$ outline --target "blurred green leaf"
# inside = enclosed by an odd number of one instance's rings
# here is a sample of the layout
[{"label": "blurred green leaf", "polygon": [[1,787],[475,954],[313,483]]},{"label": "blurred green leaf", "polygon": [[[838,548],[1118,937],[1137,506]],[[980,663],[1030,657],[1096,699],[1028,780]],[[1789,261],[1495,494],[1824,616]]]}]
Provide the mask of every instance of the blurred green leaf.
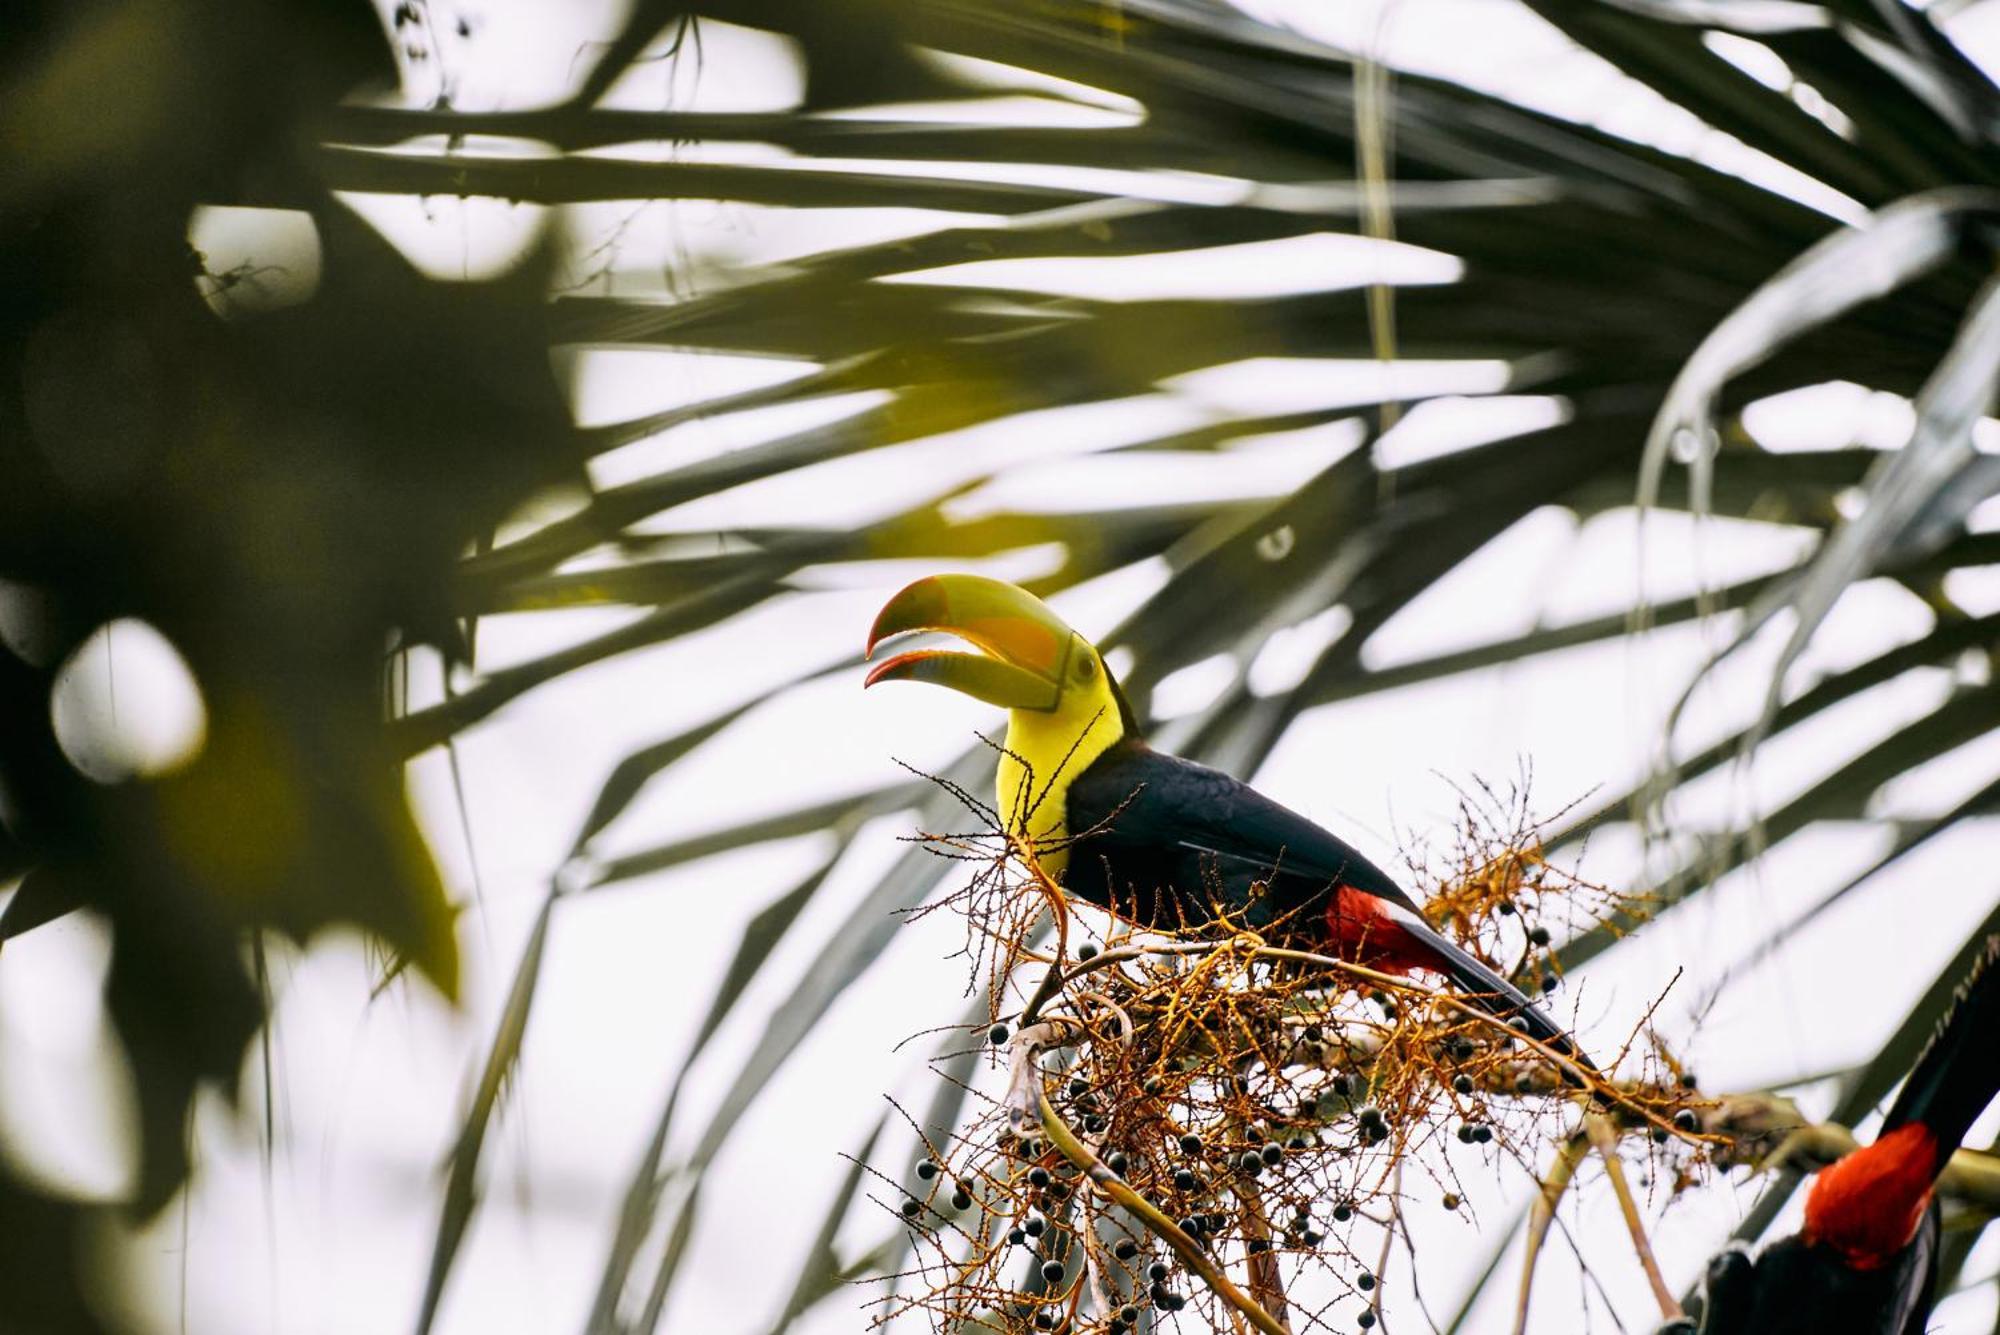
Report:
[{"label": "blurred green leaf", "polygon": [[445,1285],[477,1205],[479,1161],[491,1122],[518,1064],[534,999],[558,894],[553,888],[543,901],[532,926],[503,1008],[456,1145],[451,1152],[446,1189],[415,1330],[423,1335],[434,1325],[444,1293]]},{"label": "blurred green leaf", "polygon": [[853,1156],[809,1249],[805,1260],[770,1334],[783,1335],[796,1318],[825,1297],[841,1288],[847,1272],[835,1248],[836,1238],[850,1208],[861,1193],[870,1158],[891,1115],[885,1110]]},{"label": "blurred green leaf", "polygon": [[[752,917],[673,1080],[640,1163],[629,1179],[619,1220],[587,1327],[591,1332],[618,1330],[618,1303],[668,1182],[662,1176],[662,1161],[686,1079],[718,1028],[734,1009],[743,992],[837,864],[839,852]],[[670,1249],[669,1254],[677,1264],[678,1249]],[[692,1195],[685,1208],[693,1209]]]},{"label": "blurred green leaf", "polygon": [[23,1335],[92,1335],[110,1329],[94,1302],[85,1259],[93,1212],[9,1178],[0,1178],[0,1230],[7,1239],[9,1272],[34,1282],[10,1283],[0,1289],[0,1326]]}]

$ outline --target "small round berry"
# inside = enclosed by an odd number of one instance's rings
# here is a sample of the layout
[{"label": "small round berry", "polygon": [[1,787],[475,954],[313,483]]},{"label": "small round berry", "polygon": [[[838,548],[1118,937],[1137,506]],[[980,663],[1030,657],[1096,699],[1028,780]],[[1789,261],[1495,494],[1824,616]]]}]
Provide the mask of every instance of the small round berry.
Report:
[{"label": "small round berry", "polygon": [[1317,1043],[1323,1041],[1323,1029],[1317,1024],[1308,1024],[1301,1032],[1301,1036],[1306,1042]]},{"label": "small round berry", "polygon": [[1173,1178],[1176,1189],[1184,1192],[1194,1190],[1198,1184],[1198,1180],[1193,1172],[1185,1168],[1176,1169]]},{"label": "small round berry", "polygon": [[1441,1199],[1441,1203],[1447,1211],[1456,1211],[1461,1203],[1460,1197],[1453,1193],[1445,1193]]},{"label": "small round berry", "polygon": [[952,1208],[962,1211],[968,1209],[972,1204],[972,1197],[962,1189],[954,1192],[951,1198]]},{"label": "small round berry", "polygon": [[1552,993],[1560,987],[1561,981],[1560,976],[1553,972],[1546,972],[1540,980],[1541,992],[1546,993]]},{"label": "small round berry", "polygon": [[1699,1129],[1699,1120],[1695,1111],[1686,1107],[1677,1111],[1673,1116],[1674,1125],[1683,1132],[1692,1133]]},{"label": "small round berry", "polygon": [[1304,1246],[1309,1248],[1316,1247],[1324,1241],[1324,1235],[1317,1231],[1308,1229],[1303,1234],[1301,1240]]},{"label": "small round berry", "polygon": [[1179,1226],[1183,1232],[1197,1238],[1204,1232],[1205,1218],[1200,1213],[1186,1217],[1178,1221]]},{"label": "small round berry", "polygon": [[1120,1324],[1129,1327],[1136,1325],[1140,1314],[1136,1306],[1128,1303],[1120,1308],[1117,1313],[1117,1319]]},{"label": "small round berry", "polygon": [[996,1046],[1006,1044],[1010,1035],[1010,1030],[1006,1024],[995,1024],[989,1029],[987,1036],[989,1043]]},{"label": "small round berry", "polygon": [[1080,1078],[1074,1078],[1069,1081],[1067,1088],[1070,1097],[1074,1099],[1081,1099],[1089,1093],[1089,1084]]},{"label": "small round berry", "polygon": [[1685,1089],[1693,1089],[1697,1087],[1697,1079],[1695,1073],[1691,1071],[1683,1071],[1678,1078],[1679,1085]]},{"label": "small round berry", "polygon": [[929,1159],[923,1159],[916,1163],[914,1170],[917,1177],[922,1180],[928,1181],[938,1176],[939,1167],[937,1163]]},{"label": "small round berry", "polygon": [[1546,946],[1550,943],[1551,935],[1546,927],[1537,925],[1528,932],[1529,940],[1536,946]]},{"label": "small round berry", "polygon": [[1364,1309],[1357,1315],[1357,1325],[1363,1330],[1371,1329],[1376,1323],[1376,1316],[1372,1309]]},{"label": "small round berry", "polygon": [[1290,1138],[1287,1142],[1287,1148],[1296,1151],[1301,1151],[1309,1148],[1309,1141],[1302,1135],[1297,1135]]},{"label": "small round berry", "polygon": [[1170,1273],[1170,1268],[1165,1261],[1155,1260],[1147,1268],[1147,1278],[1156,1284],[1167,1279]]},{"label": "small round berry", "polygon": [[1371,1104],[1360,1109],[1357,1115],[1359,1123],[1364,1127],[1380,1126],[1384,1124],[1384,1118],[1380,1109]]},{"label": "small round berry", "polygon": [[1047,1310],[1041,1310],[1034,1313],[1033,1324],[1037,1330],[1053,1330],[1055,1326],[1055,1316]]},{"label": "small round berry", "polygon": [[1671,1138],[1670,1132],[1663,1128],[1655,1126],[1648,1129],[1653,1144],[1666,1144]]},{"label": "small round berry", "polygon": [[1164,1079],[1158,1075],[1148,1075],[1142,1083],[1142,1091],[1149,1096],[1157,1096],[1164,1090],[1165,1084]]},{"label": "small round berry", "polygon": [[1275,1166],[1281,1162],[1283,1157],[1283,1149],[1275,1142],[1266,1142],[1260,1148],[1258,1152],[1263,1163],[1268,1166]]},{"label": "small round berry", "polygon": [[1351,1203],[1343,1201],[1335,1205],[1332,1211],[1332,1218],[1337,1222],[1347,1222],[1353,1218],[1354,1211]]},{"label": "small round berry", "polygon": [[1251,1238],[1246,1245],[1246,1252],[1251,1255],[1258,1255],[1271,1251],[1272,1243],[1266,1238]]},{"label": "small round berry", "polygon": [[911,1198],[903,1201],[900,1207],[900,1212],[905,1219],[913,1219],[921,1212],[923,1205],[921,1201]]},{"label": "small round berry", "polygon": [[1045,1220],[1038,1216],[1030,1216],[1021,1227],[1023,1232],[1030,1238],[1040,1238],[1046,1230],[1047,1224]]},{"label": "small round berry", "polygon": [[1461,1073],[1453,1078],[1453,1088],[1459,1095],[1469,1095],[1473,1092],[1475,1087],[1474,1082],[1469,1075]]},{"label": "small round berry", "polygon": [[1471,1123],[1463,1123],[1456,1129],[1456,1137],[1461,1143],[1470,1144],[1474,1142],[1474,1129]]},{"label": "small round berry", "polygon": [[1112,1172],[1122,1177],[1127,1173],[1129,1166],[1129,1158],[1124,1151],[1113,1151],[1105,1160],[1107,1168]]},{"label": "small round berry", "polygon": [[1051,1174],[1044,1168],[1038,1165],[1030,1170],[1027,1176],[1031,1185],[1038,1188],[1046,1188],[1052,1180]]},{"label": "small round berry", "polygon": [[1009,1230],[1005,1238],[1008,1244],[1015,1246],[1024,1246],[1027,1242],[1027,1236],[1022,1228],[1016,1227]]},{"label": "small round berry", "polygon": [[1076,953],[1079,961],[1088,961],[1096,957],[1100,952],[1098,946],[1093,943],[1085,942],[1079,946]]},{"label": "small round berry", "polygon": [[1516,906],[1510,900],[1501,900],[1496,907],[1498,912],[1504,916],[1511,916],[1517,912]]},{"label": "small round berry", "polygon": [[1040,1268],[1040,1273],[1044,1281],[1052,1284],[1060,1282],[1063,1278],[1065,1273],[1065,1267],[1062,1261],[1053,1259],[1044,1262]]},{"label": "small round berry", "polygon": [[1086,1132],[1092,1134],[1100,1134],[1108,1128],[1108,1120],[1100,1115],[1093,1114],[1085,1117],[1083,1121],[1083,1126]]},{"label": "small round berry", "polygon": [[1255,1149],[1245,1149],[1238,1158],[1238,1168],[1243,1172],[1252,1176],[1258,1175],[1264,1166],[1263,1156]]},{"label": "small round berry", "polygon": [[1191,1155],[1197,1155],[1201,1153],[1203,1148],[1201,1137],[1193,1133],[1185,1133],[1179,1139],[1179,1146],[1183,1153]]},{"label": "small round berry", "polygon": [[1137,1242],[1129,1238],[1118,1240],[1113,1249],[1114,1254],[1120,1261],[1130,1261],[1138,1255],[1139,1249]]},{"label": "small round berry", "polygon": [[1485,1124],[1479,1124],[1472,1129],[1475,1141],[1480,1144],[1491,1143],[1494,1134],[1491,1127]]},{"label": "small round berry", "polygon": [[1358,1288],[1364,1292],[1372,1291],[1376,1286],[1377,1281],[1373,1274],[1364,1270],[1357,1277],[1356,1283]]}]

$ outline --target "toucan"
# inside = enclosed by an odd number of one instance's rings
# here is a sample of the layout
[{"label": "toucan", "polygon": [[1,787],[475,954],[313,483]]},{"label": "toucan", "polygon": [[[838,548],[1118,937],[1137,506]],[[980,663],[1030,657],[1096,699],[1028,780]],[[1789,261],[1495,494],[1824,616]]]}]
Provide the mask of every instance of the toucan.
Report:
[{"label": "toucan", "polygon": [[1562,1028],[1478,958],[1437,932],[1394,880],[1340,838],[1227,774],[1150,748],[1142,738],[1135,714],[1097,649],[1034,595],[1007,582],[966,574],[941,574],[910,583],[884,605],[868,635],[867,656],[887,637],[923,630],[949,632],[982,652],[920,650],[891,656],[868,672],[865,685],[905,679],[940,684],[1010,711],[998,765],[996,811],[1009,833],[1066,892],[1142,928],[1156,930],[1252,930],[1276,945],[1325,954],[1401,976],[1419,968],[1446,976],[1473,1003],[1516,1024],[1581,1067],[1589,1062]]},{"label": "toucan", "polygon": [[1970,1127],[2000,1090],[2000,935],[1989,937],[1974,974],[1905,1082],[1875,1141],[1822,1170],[1812,1182],[1800,1232],[1772,1244],[1754,1257],[1738,1244],[1713,1257],[1706,1270],[1700,1335],[1922,1335],[1934,1299],[1940,1221],[1933,1185]]}]

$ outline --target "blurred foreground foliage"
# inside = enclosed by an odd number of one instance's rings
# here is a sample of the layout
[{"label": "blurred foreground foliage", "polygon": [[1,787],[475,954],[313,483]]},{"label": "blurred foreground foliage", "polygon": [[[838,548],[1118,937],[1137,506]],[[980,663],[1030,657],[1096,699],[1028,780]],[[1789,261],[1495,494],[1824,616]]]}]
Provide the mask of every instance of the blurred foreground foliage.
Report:
[{"label": "blurred foreground foliage", "polygon": [[[110,1010],[140,1097],[137,1211],[157,1211],[185,1178],[184,1114],[199,1084],[232,1089],[266,1006],[247,939],[271,927],[301,940],[330,922],[359,925],[453,991],[453,912],[406,806],[398,764],[575,667],[699,630],[789,591],[805,566],[886,556],[955,560],[1060,542],[1043,594],[1157,556],[1173,574],[1109,641],[1130,651],[1135,701],[1178,667],[1229,652],[1235,678],[1176,738],[1182,752],[1247,773],[1309,707],[1625,634],[1623,612],[1377,670],[1362,657],[1370,635],[1492,538],[1545,505],[1585,516],[1648,500],[1833,535],[1793,570],[1646,609],[1654,626],[1737,608],[1753,627],[1796,605],[1801,636],[1848,583],[1879,575],[1910,588],[1934,613],[1926,635],[1773,696],[1770,718],[1676,760],[1686,780],[1882,681],[1992,655],[1997,620],[1954,603],[1947,576],[1996,562],[2000,540],[1965,523],[1997,478],[1971,440],[2000,366],[1991,241],[2000,210],[2000,97],[1925,14],[1888,0],[1718,8],[1691,0],[1528,0],[1536,13],[1637,81],[1822,188],[1865,228],[1707,165],[1430,77],[1377,78],[1352,57],[1203,0],[720,0],[693,6],[637,0],[620,35],[578,57],[575,93],[556,107],[499,113],[354,98],[394,77],[390,44],[477,43],[446,6],[151,0],[9,6],[0,61],[0,549],[8,646],[0,655],[0,879],[24,876],[0,918],[0,938],[86,905],[111,928]],[[1115,448],[1209,453],[1278,430],[1353,430],[1361,442],[1285,498],[959,518],[941,494],[857,531],[773,524],[696,553],[632,532],[641,520],[742,484],[1026,412],[1141,396],[1166,377],[1263,356],[1398,357],[1503,360],[1509,393],[1560,396],[1559,423],[1391,469],[1372,450],[1411,404],[1217,412],[1208,424]],[[572,204],[693,198],[796,208],[949,209],[942,229],[695,277],[675,295],[551,294],[548,258],[486,283],[429,280],[333,199],[334,190]],[[593,1330],[651,1329],[669,1300],[707,1166],[774,1071],[936,884],[938,870],[915,849],[861,902],[785,999],[688,1155],[666,1162],[674,1099],[632,1176],[588,1323]],[[1461,258],[1461,279],[1395,294],[1393,340],[1365,291],[1126,302],[882,279],[977,259],[1155,256],[1328,232],[1387,234]],[[58,672],[94,627],[128,616],[156,626],[186,658],[207,705],[207,745],[186,768],[146,782],[93,782],[62,752],[49,705]],[[722,850],[919,806],[935,825],[950,808],[915,781],[672,842],[557,879],[516,979],[456,1153],[421,1321],[430,1322],[475,1206],[480,1145],[523,1034],[557,897]],[[805,69],[801,106],[741,114],[610,109],[601,97],[632,64],[711,19],[789,34]],[[733,352],[800,361],[800,378],[586,431],[573,428],[546,356],[553,345]],[[593,456],[691,421],[868,390],[886,397],[838,419],[594,491],[579,510],[494,548],[501,517]],[[309,302],[247,319],[218,320],[201,298],[189,214],[210,204],[302,209],[317,229],[322,274]],[[83,1295],[89,1207],[0,1172],[0,1327],[84,1331],[110,1318]],[[392,654],[419,643],[468,660],[474,616],[591,603],[650,609],[601,639],[481,677],[440,705],[403,716],[386,688]],[[1881,785],[1988,732],[2000,709],[1990,673],[1964,672],[1916,724],[1839,762],[1762,820],[1764,841],[1865,812]],[[1771,452],[1741,420],[1751,399],[1839,379],[1915,399],[1907,447]],[[1088,128],[967,122],[909,105],[994,97],[1007,71],[937,59],[968,56],[1130,98],[1144,114]],[[636,753],[615,771],[577,842],[580,855],[650,778],[738,719],[754,700]],[[901,1244],[836,1253],[850,1177],[778,1320],[784,1324],[859,1271],[894,1266]],[[1839,1120],[1864,1116],[1907,1067],[1950,987],[1926,993],[1883,1053],[1845,1077]],[[702,1030],[711,1035],[825,877],[823,867],[754,920]],[[1345,624],[1288,690],[1254,691],[1246,667],[1270,635],[1334,610]],[[1719,828],[1692,832],[1648,898],[1670,906],[1763,846]],[[1901,825],[1887,863],[2000,800],[1999,780],[1946,811]],[[684,143],[779,146],[780,156],[601,152]],[[1629,815],[1639,792],[1610,794],[1550,844]],[[1760,46],[1786,77],[1755,79],[1726,54]],[[1571,968],[1616,940],[1608,929],[1561,946]],[[959,1105],[943,1096],[922,1124],[948,1133]],[[1043,166],[1122,172],[1038,177]]]},{"label": "blurred foreground foliage", "polygon": [[[183,1182],[187,1105],[203,1081],[231,1091],[265,1009],[245,933],[274,928],[301,940],[331,923],[355,924],[407,957],[447,994],[458,985],[452,911],[404,796],[400,754],[383,730],[385,650],[394,642],[458,643],[450,587],[459,555],[530,490],[575,473],[580,457],[547,362],[544,271],[533,264],[491,285],[431,282],[330,196],[307,127],[356,85],[395,79],[384,32],[366,6],[345,4],[158,3],[8,6],[0,137],[8,166],[0,185],[0,573],[7,581],[9,648],[0,654],[0,786],[6,805],[0,877],[26,876],[0,918],[3,937],[83,905],[104,916],[113,938],[107,1002],[139,1096],[137,1212],[155,1212]],[[187,766],[149,782],[93,782],[62,751],[50,702],[55,677],[92,629],[121,617],[145,620],[173,642],[201,687],[207,743]],[[196,284],[202,262],[187,240],[192,210],[279,185],[313,215],[321,245],[321,282],[309,303],[243,322],[217,320]],[[0,1329],[87,1329],[93,1318],[63,1283],[76,1210],[0,1174]]]}]

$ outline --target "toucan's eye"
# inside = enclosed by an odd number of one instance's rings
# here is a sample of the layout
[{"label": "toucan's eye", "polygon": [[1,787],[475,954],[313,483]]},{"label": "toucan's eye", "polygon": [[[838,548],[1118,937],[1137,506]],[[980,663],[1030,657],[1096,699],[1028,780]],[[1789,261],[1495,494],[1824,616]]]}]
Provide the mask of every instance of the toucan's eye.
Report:
[{"label": "toucan's eye", "polygon": [[1097,666],[1094,654],[1087,650],[1078,655],[1074,674],[1081,681],[1090,681],[1096,674]]}]

